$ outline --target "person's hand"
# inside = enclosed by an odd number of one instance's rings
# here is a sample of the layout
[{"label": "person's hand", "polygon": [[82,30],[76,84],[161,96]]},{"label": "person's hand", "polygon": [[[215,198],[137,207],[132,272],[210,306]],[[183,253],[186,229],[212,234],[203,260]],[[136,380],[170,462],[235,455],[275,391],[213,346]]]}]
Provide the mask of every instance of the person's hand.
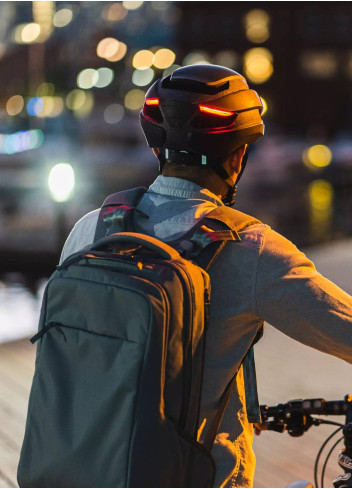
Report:
[{"label": "person's hand", "polygon": [[267,430],[267,426],[266,422],[261,422],[263,423],[254,423],[254,431],[257,436],[258,436],[262,433],[260,432],[263,431]]}]

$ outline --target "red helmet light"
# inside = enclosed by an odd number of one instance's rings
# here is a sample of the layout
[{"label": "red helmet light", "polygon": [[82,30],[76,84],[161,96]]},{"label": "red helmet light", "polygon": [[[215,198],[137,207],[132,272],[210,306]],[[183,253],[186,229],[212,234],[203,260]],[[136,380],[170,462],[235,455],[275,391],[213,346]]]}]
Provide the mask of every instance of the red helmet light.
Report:
[{"label": "red helmet light", "polygon": [[147,98],[145,101],[146,105],[159,105],[159,99],[157,98]]},{"label": "red helmet light", "polygon": [[199,105],[199,107],[200,111],[206,113],[215,115],[220,116],[227,117],[235,114],[234,113],[234,112],[215,108],[203,105]]}]

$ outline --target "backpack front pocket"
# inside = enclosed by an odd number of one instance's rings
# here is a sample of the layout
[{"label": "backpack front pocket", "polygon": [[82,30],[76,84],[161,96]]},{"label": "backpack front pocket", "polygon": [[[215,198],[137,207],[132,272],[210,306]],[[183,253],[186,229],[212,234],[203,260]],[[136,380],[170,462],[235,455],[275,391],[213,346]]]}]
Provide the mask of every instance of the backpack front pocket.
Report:
[{"label": "backpack front pocket", "polygon": [[[124,487],[126,474],[122,474],[116,467],[127,467],[129,447],[133,425],[135,399],[138,393],[139,378],[145,345],[122,339],[97,334],[79,328],[56,323],[45,330],[41,340],[40,354],[29,407],[26,437],[23,449],[28,455],[22,457],[27,467],[19,466],[19,482],[21,486],[26,487],[26,480],[21,480],[21,472],[30,474],[30,481],[36,481],[36,487]],[[120,473],[121,481],[116,480],[116,473]],[[92,470],[94,466],[99,466],[99,472]]]}]

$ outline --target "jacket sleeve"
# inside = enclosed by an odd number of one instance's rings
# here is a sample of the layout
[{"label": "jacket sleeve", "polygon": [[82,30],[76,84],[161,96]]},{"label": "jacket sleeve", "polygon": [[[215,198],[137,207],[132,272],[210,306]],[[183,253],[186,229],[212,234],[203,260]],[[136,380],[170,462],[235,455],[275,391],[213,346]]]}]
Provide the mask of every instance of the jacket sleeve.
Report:
[{"label": "jacket sleeve", "polygon": [[287,335],[304,344],[352,363],[352,297],[317,271],[313,263],[289,241],[279,234],[268,228],[264,236],[254,279],[254,306],[257,315]]},{"label": "jacket sleeve", "polygon": [[100,210],[98,209],[87,214],[76,223],[69,235],[63,247],[59,263],[61,264],[67,257],[85,247],[93,242],[96,227]]}]

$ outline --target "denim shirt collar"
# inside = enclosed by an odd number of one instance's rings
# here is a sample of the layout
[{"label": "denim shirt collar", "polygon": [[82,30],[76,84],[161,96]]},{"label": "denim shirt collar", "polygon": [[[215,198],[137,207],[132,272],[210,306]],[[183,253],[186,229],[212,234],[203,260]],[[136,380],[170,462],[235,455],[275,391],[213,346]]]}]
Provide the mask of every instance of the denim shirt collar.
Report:
[{"label": "denim shirt collar", "polygon": [[175,177],[167,177],[160,174],[149,188],[149,192],[153,192],[161,195],[177,197],[187,199],[198,199],[208,201],[213,203],[217,206],[222,206],[224,205],[220,198],[209,190],[191,181]]}]

